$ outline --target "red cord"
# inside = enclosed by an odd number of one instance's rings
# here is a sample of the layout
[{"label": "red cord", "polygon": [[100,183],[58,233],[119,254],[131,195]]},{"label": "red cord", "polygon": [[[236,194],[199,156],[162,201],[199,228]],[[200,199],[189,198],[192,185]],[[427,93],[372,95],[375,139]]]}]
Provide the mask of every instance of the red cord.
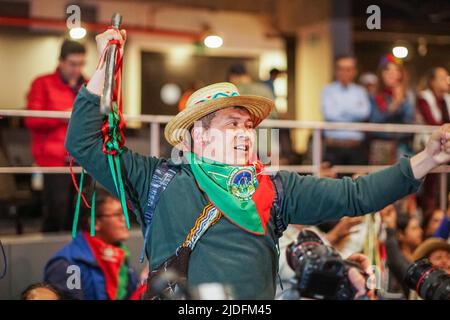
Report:
[{"label": "red cord", "polygon": [[[73,166],[74,158],[72,157],[70,161],[70,172],[72,180],[72,181],[78,194],[80,193],[80,191],[77,183],[76,180],[73,170]],[[88,203],[83,193],[81,193],[81,196],[85,205],[87,208],[91,208],[91,207]]]}]

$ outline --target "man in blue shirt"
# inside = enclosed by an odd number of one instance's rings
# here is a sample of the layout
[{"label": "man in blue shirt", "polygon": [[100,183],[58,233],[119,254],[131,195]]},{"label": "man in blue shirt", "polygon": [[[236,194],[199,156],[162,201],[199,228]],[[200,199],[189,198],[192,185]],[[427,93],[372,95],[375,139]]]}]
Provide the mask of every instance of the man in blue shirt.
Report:
[{"label": "man in blue shirt", "polygon": [[[321,107],[324,120],[331,122],[362,122],[368,119],[370,112],[370,102],[366,90],[353,82],[357,74],[356,59],[352,56],[347,55],[338,57],[335,61],[335,72],[336,80],[324,88],[321,95]],[[334,165],[360,165],[367,164],[367,151],[364,141],[365,137],[364,132],[328,130],[324,132],[326,149],[325,154],[325,160]]]}]

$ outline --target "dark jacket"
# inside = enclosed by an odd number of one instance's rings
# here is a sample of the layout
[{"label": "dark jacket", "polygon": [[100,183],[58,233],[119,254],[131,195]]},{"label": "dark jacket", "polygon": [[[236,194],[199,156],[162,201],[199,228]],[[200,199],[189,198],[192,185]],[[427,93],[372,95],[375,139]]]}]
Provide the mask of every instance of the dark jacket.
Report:
[{"label": "dark jacket", "polygon": [[[337,179],[321,179],[311,176],[303,176],[293,172],[279,171],[284,193],[280,213],[284,224],[316,224],[325,220],[338,219],[346,215],[353,216],[376,211],[412,192],[416,192],[421,182],[415,179],[412,172],[409,159],[403,157],[398,164],[382,171],[359,178],[354,182],[351,178]],[[188,285],[197,285],[203,283],[217,282],[231,285],[237,299],[274,299],[276,287],[275,283],[278,266],[277,239],[275,235],[274,214],[272,213],[265,235],[255,235],[241,229],[223,217],[206,232],[197,244],[191,255],[188,273]],[[161,195],[153,217],[146,250],[150,263],[150,269],[154,270],[165,260],[174,254],[178,246],[182,244],[200,213],[209,201],[199,189],[189,164],[179,164],[179,172]],[[75,102],[66,140],[66,148],[85,169],[115,196],[116,191],[106,155],[102,151],[102,139],[101,128],[104,117],[99,110],[99,97],[88,92],[86,88],[82,87]],[[152,176],[161,159],[140,155],[133,152],[125,147],[120,155],[126,184],[133,188],[130,198],[135,213],[140,221],[140,209],[145,212]]]},{"label": "dark jacket", "polygon": [[[80,231],[72,241],[60,250],[50,259],[45,267],[44,276],[44,281],[53,285],[62,292],[70,299],[95,300],[109,300],[106,290],[105,278],[84,236]],[[69,265],[75,265],[80,268],[81,282],[81,289],[69,289],[67,286],[67,281],[71,274],[67,272]],[[134,268],[128,267],[128,277],[127,298],[129,298],[136,289],[138,281]]]}]

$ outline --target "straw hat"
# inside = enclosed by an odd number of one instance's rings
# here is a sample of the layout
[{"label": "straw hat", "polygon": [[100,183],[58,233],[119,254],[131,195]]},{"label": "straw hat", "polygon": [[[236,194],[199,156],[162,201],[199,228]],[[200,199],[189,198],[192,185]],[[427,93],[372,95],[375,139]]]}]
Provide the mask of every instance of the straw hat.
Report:
[{"label": "straw hat", "polygon": [[196,91],[191,95],[186,103],[185,109],[176,115],[167,125],[164,132],[166,140],[172,145],[175,146],[181,143],[185,137],[186,131],[191,129],[194,124],[194,122],[211,113],[225,108],[239,106],[246,108],[252,118],[255,127],[270,114],[274,107],[274,102],[267,98],[259,96],[247,95],[240,95],[236,86],[230,83],[224,82],[207,86]]},{"label": "straw hat", "polygon": [[437,250],[442,250],[450,252],[450,244],[444,240],[440,238],[430,238],[426,240],[414,251],[413,257],[414,261],[427,257],[434,251]]}]

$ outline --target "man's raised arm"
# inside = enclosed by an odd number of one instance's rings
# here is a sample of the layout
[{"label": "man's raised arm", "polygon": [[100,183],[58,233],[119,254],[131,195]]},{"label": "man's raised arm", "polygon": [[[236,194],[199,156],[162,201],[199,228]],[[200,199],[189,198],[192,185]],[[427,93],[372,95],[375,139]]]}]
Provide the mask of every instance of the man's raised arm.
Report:
[{"label": "man's raised arm", "polygon": [[309,176],[303,177],[292,173],[282,172],[281,177],[286,195],[282,205],[284,223],[307,224],[316,224],[326,220],[335,220],[347,215],[355,216],[377,211],[409,194],[417,191],[425,175],[438,166],[450,162],[450,124],[446,124],[434,132],[429,140],[425,149],[411,158],[401,158],[396,165],[360,178],[355,181],[347,177],[342,179],[321,179]]},{"label": "man's raised arm", "polygon": [[[117,196],[112,174],[109,167],[107,155],[102,151],[103,139],[101,130],[105,115],[100,113],[100,95],[103,89],[105,70],[104,66],[99,66],[86,87],[82,87],[75,100],[67,134],[65,146],[67,150],[84,169],[115,196]],[[125,147],[120,156],[123,167],[123,173],[138,198],[139,204],[144,211],[151,178],[159,159],[135,154]],[[104,33],[97,36],[96,39],[100,56],[109,40],[116,39],[120,37],[118,32],[114,30],[109,30]],[[124,38],[120,49],[123,50]]]}]

